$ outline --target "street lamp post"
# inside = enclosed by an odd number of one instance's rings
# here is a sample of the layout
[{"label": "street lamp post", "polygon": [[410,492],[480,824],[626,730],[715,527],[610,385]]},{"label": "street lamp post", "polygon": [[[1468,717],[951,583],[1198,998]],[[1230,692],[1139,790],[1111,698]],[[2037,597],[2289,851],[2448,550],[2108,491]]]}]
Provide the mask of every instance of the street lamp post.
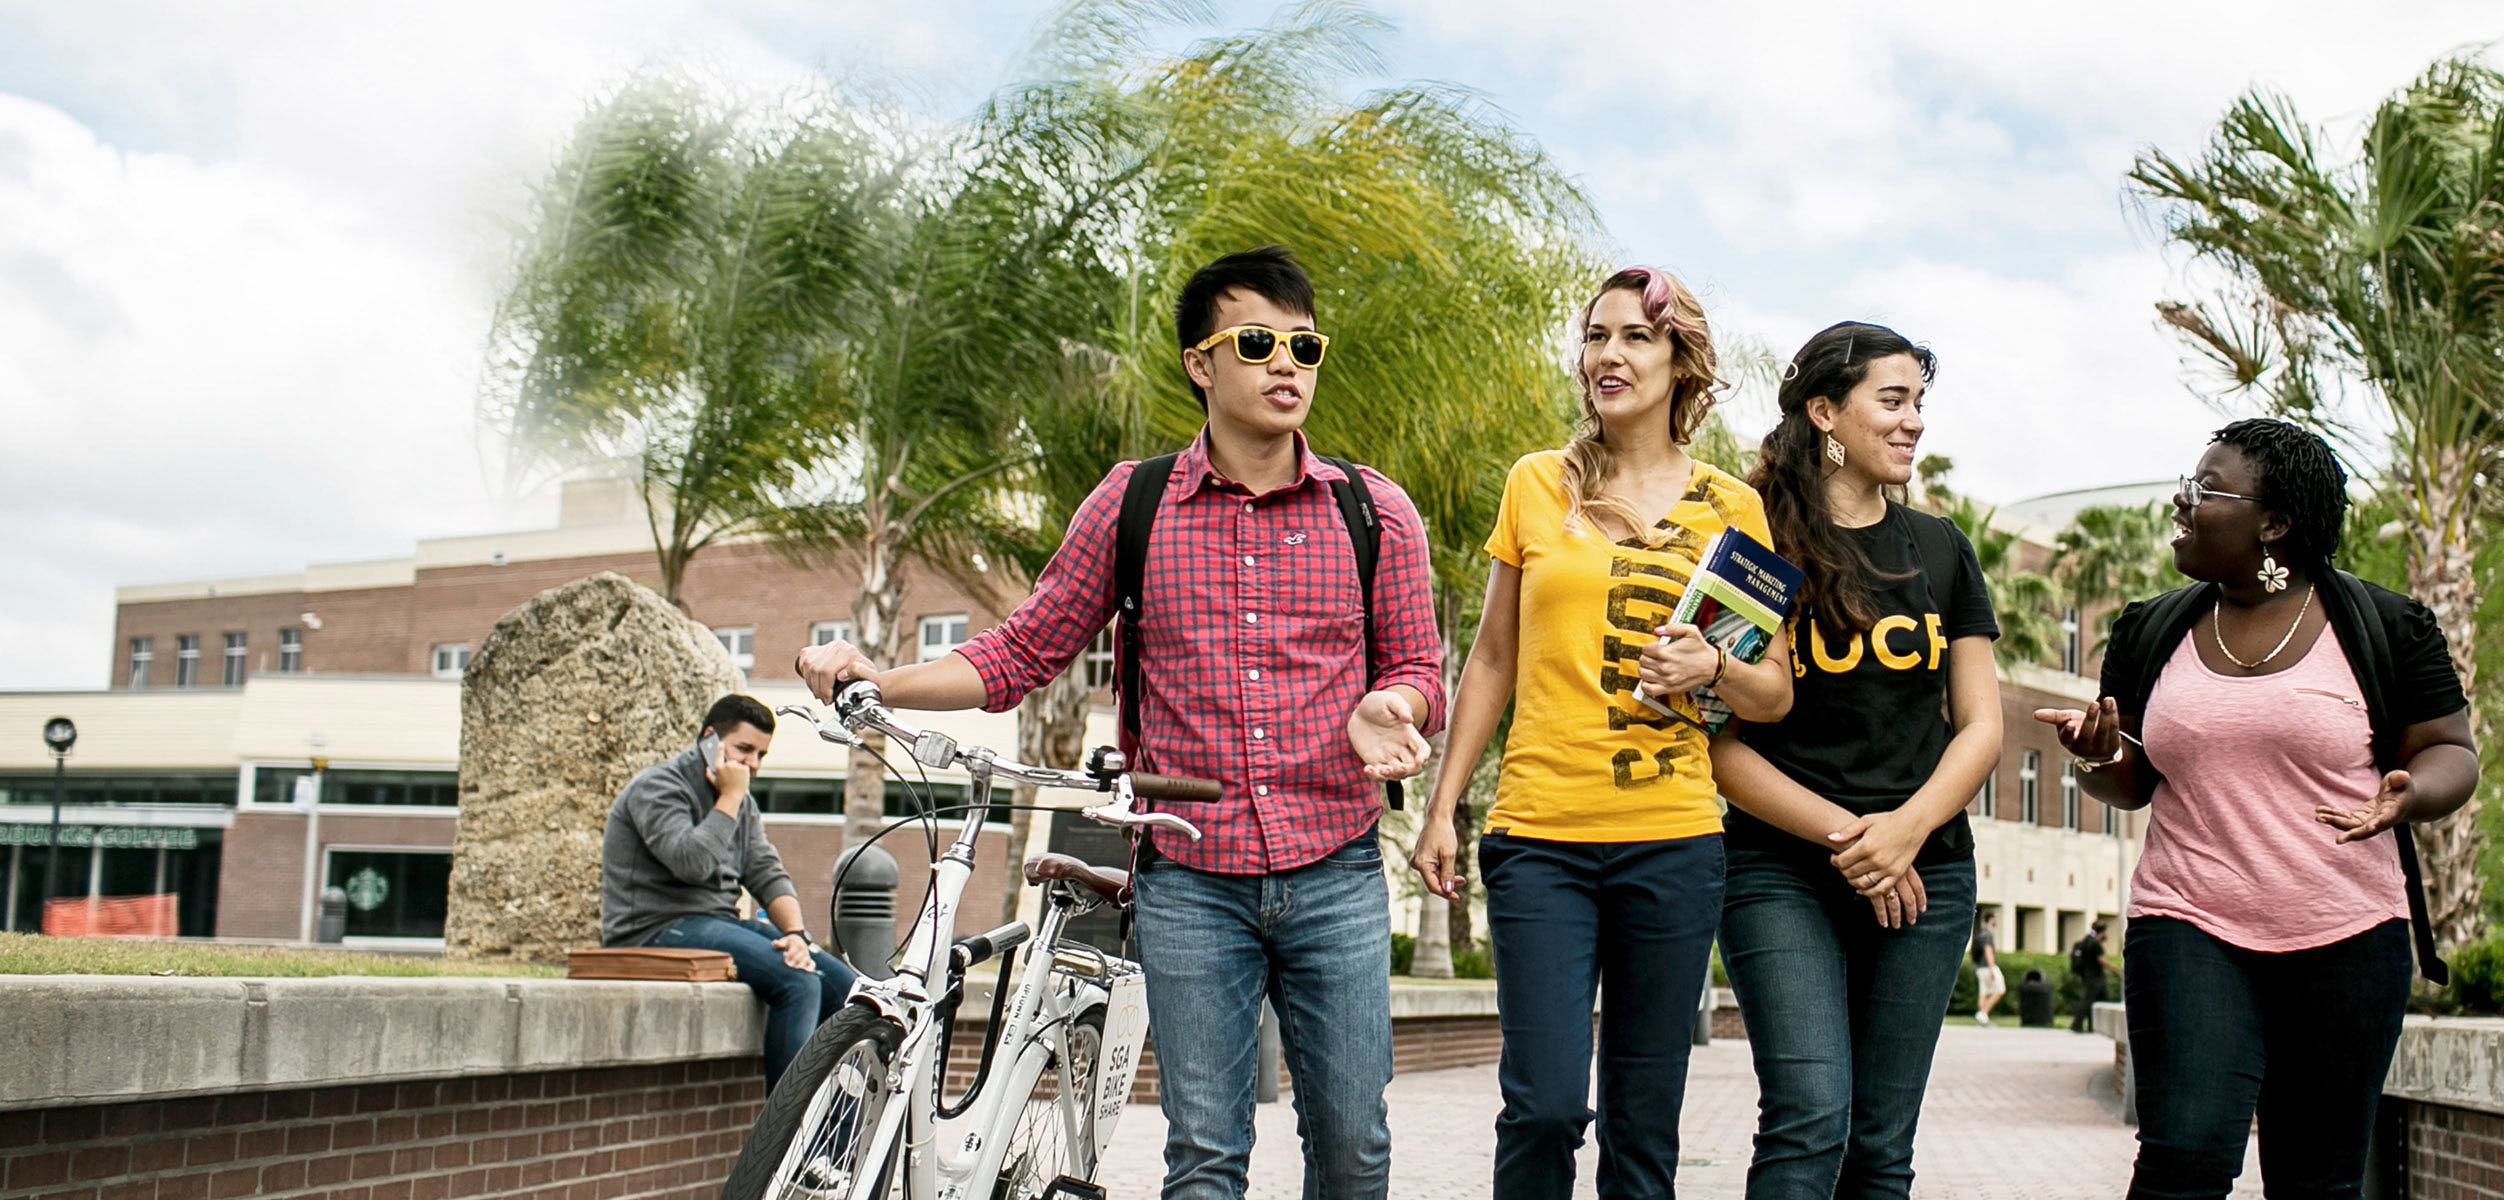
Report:
[{"label": "street lamp post", "polygon": [[38,908],[37,927],[42,928],[42,912],[49,905],[56,887],[62,810],[64,799],[66,758],[77,738],[75,723],[66,717],[55,717],[46,722],[42,737],[57,761],[52,796],[51,827],[47,845],[44,889]]}]

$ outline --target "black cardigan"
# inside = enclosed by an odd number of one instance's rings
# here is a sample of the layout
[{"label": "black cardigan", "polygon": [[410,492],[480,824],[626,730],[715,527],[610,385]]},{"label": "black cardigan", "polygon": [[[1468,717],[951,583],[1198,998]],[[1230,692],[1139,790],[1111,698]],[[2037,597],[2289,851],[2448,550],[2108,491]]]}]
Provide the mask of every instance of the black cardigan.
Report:
[{"label": "black cardigan", "polygon": [[[2334,569],[2319,581],[2318,598],[2356,679],[2368,712],[2377,769],[2384,772],[2404,768],[2399,758],[2407,727],[2456,713],[2467,706],[2442,633],[2429,609],[2415,600]],[[2127,606],[2115,620],[2102,668],[2101,694],[2114,698],[2124,718],[2142,718],[2157,677],[2182,640],[2217,601],[2217,584],[2194,584]],[[2403,869],[2421,973],[2438,985],[2448,981],[2448,968],[2437,955],[2410,826],[2399,823],[2392,830]],[[2142,769],[2155,774],[2142,757]]]}]

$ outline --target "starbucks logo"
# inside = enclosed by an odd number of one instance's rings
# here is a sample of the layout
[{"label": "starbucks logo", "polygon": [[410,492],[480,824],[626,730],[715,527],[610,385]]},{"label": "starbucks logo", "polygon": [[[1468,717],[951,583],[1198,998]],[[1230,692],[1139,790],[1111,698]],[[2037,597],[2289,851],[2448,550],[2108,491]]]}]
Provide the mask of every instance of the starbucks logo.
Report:
[{"label": "starbucks logo", "polygon": [[390,892],[390,886],[386,878],[373,867],[369,866],[354,874],[345,882],[344,889],[351,906],[361,912],[370,912],[384,903]]}]

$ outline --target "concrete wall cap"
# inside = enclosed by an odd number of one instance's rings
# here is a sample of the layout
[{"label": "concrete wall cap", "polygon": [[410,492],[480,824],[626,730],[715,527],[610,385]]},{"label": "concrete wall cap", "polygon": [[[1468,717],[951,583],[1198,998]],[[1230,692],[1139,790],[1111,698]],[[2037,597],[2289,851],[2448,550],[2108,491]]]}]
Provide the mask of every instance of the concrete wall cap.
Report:
[{"label": "concrete wall cap", "polygon": [[2504,1018],[2476,1018],[2411,1016],[2406,1019],[2384,1089],[2385,1094],[2420,1102],[2504,1115]]},{"label": "concrete wall cap", "polygon": [[0,1012],[9,1013],[11,1069],[0,1073],[0,1111],[204,1094],[660,1063],[755,1055],[762,1045],[763,1008],[744,985],[469,977],[163,978],[121,976],[0,976]]}]

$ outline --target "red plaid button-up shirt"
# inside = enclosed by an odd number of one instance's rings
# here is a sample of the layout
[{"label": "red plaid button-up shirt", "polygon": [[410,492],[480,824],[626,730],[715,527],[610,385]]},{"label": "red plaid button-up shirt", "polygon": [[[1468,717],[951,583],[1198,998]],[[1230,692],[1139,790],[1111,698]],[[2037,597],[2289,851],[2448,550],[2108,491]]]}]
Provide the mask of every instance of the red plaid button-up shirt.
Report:
[{"label": "red plaid button-up shirt", "polygon": [[[1358,834],[1380,816],[1382,787],[1367,779],[1346,734],[1346,721],[1367,690],[1407,684],[1427,698],[1420,728],[1431,734],[1443,721],[1442,649],[1434,618],[1426,538],[1412,501],[1384,476],[1362,467],[1381,524],[1374,593],[1375,641],[1370,672],[1365,663],[1365,609],[1351,540],[1329,484],[1345,477],[1297,440],[1300,471],[1294,483],[1260,496],[1215,474],[1202,433],[1178,458],[1159,509],[1144,566],[1140,769],[1221,780],[1227,794],[1213,803],[1167,803],[1204,831],[1200,843],[1158,831],[1157,851],[1199,870],[1254,875],[1310,865]],[[1062,545],[1016,612],[959,648],[985,681],[987,711],[1004,711],[1062,672],[1114,615],[1113,572],[1119,510],[1135,462],[1118,465],[1076,511]]]}]

